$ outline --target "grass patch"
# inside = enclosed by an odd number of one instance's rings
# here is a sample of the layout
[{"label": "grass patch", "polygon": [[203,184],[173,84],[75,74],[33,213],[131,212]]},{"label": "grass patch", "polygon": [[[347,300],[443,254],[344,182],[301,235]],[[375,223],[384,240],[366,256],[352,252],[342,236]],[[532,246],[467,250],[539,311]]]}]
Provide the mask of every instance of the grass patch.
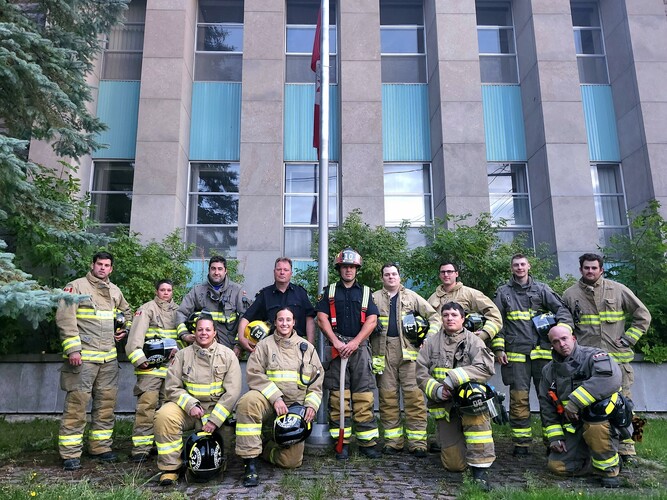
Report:
[{"label": "grass patch", "polygon": [[298,500],[304,499],[313,500],[321,500],[340,497],[340,487],[336,480],[332,477],[316,480],[306,480],[299,476],[298,473],[288,472],[281,479],[280,484],[281,492],[289,497]]},{"label": "grass patch", "polygon": [[661,419],[650,419],[645,427],[642,442],[636,443],[636,451],[640,457],[655,461],[666,467],[667,467],[667,420]]},{"label": "grass patch", "polygon": [[35,419],[37,420],[22,422],[7,422],[4,417],[0,419],[0,459],[7,459],[27,451],[35,451],[52,450],[57,447],[58,441],[58,435],[59,421],[55,420]]}]

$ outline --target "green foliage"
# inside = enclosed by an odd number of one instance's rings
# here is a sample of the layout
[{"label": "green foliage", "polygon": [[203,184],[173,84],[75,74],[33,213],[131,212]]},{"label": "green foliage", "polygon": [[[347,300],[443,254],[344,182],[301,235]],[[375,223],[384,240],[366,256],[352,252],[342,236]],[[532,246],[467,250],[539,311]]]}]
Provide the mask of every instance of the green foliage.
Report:
[{"label": "green foliage", "polygon": [[[106,250],[114,256],[114,263],[113,272],[110,277],[111,281],[121,289],[126,299],[134,310],[155,296],[155,283],[160,279],[166,278],[172,280],[174,284],[174,300],[179,302],[188,290],[187,286],[192,273],[187,265],[194,246],[183,243],[180,230],[176,230],[165,237],[161,242],[153,241],[146,244],[142,243],[138,233],[120,229],[115,233],[111,242],[104,248],[99,248],[95,251]],[[83,275],[90,269],[91,253],[78,261],[77,267],[79,275]]]},{"label": "green foliage", "polygon": [[[363,267],[359,270],[357,278],[360,283],[369,286],[373,291],[382,287],[381,277],[380,273],[382,265],[388,262],[396,262],[401,266],[408,260],[407,225],[403,225],[394,232],[383,226],[372,227],[363,221],[361,211],[356,209],[350,212],[339,228],[329,233],[329,253],[327,261],[329,265],[329,282],[335,282],[340,278],[333,266],[334,257],[342,250],[347,247],[351,247],[361,254],[363,261]],[[316,264],[305,271],[298,271],[295,276],[295,281],[305,286],[311,297],[317,296],[318,268]],[[316,237],[313,244],[313,258],[317,260],[317,248],[318,242]]]},{"label": "green foliage", "polygon": [[502,243],[498,235],[498,229],[492,222],[490,214],[486,213],[481,215],[471,224],[469,214],[461,216],[448,215],[445,219],[437,219],[433,226],[421,230],[427,239],[427,244],[412,251],[405,269],[405,275],[413,280],[413,288],[427,298],[439,284],[438,273],[440,263],[446,259],[458,265],[461,280],[464,284],[478,289],[490,297],[494,295],[496,288],[509,278],[510,272],[510,259],[513,254],[522,253],[529,257],[532,267],[531,274],[535,277],[544,280],[552,266],[551,260],[546,258],[537,259],[532,249],[527,248],[523,241],[517,239],[511,243]]},{"label": "green foliage", "polygon": [[614,256],[615,262],[606,264],[608,276],[626,285],[638,296],[651,312],[652,320],[650,329],[640,340],[639,347],[644,353],[648,361],[659,362],[667,361],[667,260],[667,223],[660,213],[660,203],[654,200],[639,214],[633,218],[631,225],[632,237],[620,236],[612,238],[611,244],[604,249],[605,254]]},{"label": "green foliage", "polygon": [[[37,230],[34,256],[43,255],[49,250],[42,244],[50,238],[54,241],[68,240],[69,222],[76,222],[76,207],[72,208],[69,201],[57,195],[67,192],[67,186],[49,196],[43,196],[48,187],[42,184],[44,169],[27,160],[28,139],[51,141],[54,152],[63,157],[77,158],[89,153],[98,146],[94,139],[96,133],[104,130],[104,125],[88,111],[86,106],[92,97],[86,78],[100,49],[99,37],[111,28],[127,5],[127,0],[110,0],[103,2],[95,0],[39,0],[28,2],[0,0],[0,114],[5,131],[0,136],[0,224],[8,226],[11,235],[12,225],[19,231]],[[14,263],[14,253],[5,253],[5,241],[0,241],[0,316],[15,318],[23,315],[33,323],[44,317],[63,296],[61,292],[44,287],[20,270],[23,261]],[[27,241],[32,235],[22,235]]]}]

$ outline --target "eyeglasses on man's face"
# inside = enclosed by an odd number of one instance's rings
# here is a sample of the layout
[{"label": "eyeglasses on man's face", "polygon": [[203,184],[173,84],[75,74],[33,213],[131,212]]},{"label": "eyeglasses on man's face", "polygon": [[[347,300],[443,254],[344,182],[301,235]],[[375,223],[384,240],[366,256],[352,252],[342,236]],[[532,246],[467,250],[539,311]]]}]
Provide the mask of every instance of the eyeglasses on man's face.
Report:
[{"label": "eyeglasses on man's face", "polygon": [[458,272],[455,270],[440,270],[440,274],[452,274]]}]

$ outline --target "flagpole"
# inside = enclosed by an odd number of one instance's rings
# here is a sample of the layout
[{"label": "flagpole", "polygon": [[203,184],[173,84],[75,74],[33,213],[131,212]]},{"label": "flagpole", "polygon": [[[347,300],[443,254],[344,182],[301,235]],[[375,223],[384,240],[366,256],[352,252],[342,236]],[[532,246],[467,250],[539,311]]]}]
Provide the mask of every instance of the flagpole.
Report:
[{"label": "flagpole", "polygon": [[[322,0],[320,8],[321,16],[321,46],[320,55],[321,85],[319,155],[319,206],[318,227],[319,231],[318,254],[318,290],[322,291],[328,283],[328,232],[329,209],[328,198],[329,142],[329,43],[329,0]],[[317,416],[317,424],[313,426],[313,432],[309,441],[314,444],[327,444],[332,441],[328,433],[328,420],[326,412],[326,404],[321,404]],[[320,330],[319,334],[318,351],[321,360],[325,360],[325,341],[324,336]]]}]

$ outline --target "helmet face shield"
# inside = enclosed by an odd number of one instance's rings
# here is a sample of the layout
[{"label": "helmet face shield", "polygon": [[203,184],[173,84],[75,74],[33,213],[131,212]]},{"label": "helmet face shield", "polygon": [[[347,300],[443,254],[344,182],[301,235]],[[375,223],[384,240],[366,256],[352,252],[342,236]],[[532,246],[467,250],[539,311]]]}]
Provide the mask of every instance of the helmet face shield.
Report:
[{"label": "helmet face shield", "polygon": [[274,422],[274,440],[279,446],[287,447],[306,440],[312,431],[312,427],[311,423],[304,420],[306,412],[306,407],[297,403],[293,403],[288,409],[288,413],[277,417]]},{"label": "helmet face shield", "polygon": [[170,354],[173,349],[177,349],[176,341],[172,339],[153,338],[151,339],[146,339],[143,347],[143,351],[150,368],[156,368],[161,366],[168,359]]},{"label": "helmet face shield", "polygon": [[490,412],[489,402],[493,403],[493,391],[485,384],[474,382],[469,382],[463,384],[456,389],[454,395],[454,401],[460,412],[467,415],[481,415]]},{"label": "helmet face shield", "polygon": [[553,313],[544,313],[546,314],[541,314],[534,317],[532,319],[533,324],[538,334],[543,337],[546,337],[549,331],[552,327],[556,325],[556,319]]},{"label": "helmet face shield", "polygon": [[469,331],[474,332],[478,331],[482,329],[486,321],[486,317],[478,313],[467,313],[465,319],[463,326]]},{"label": "helmet face shield", "polygon": [[412,344],[416,347],[420,347],[425,338],[429,328],[429,321],[414,313],[404,314],[402,318],[402,330],[403,334],[408,340]]},{"label": "helmet face shield", "polygon": [[198,432],[191,435],[188,439],[184,448],[184,459],[187,468],[195,479],[206,481],[211,478],[223,470],[226,462],[222,437],[217,434],[211,434],[203,432]]}]

